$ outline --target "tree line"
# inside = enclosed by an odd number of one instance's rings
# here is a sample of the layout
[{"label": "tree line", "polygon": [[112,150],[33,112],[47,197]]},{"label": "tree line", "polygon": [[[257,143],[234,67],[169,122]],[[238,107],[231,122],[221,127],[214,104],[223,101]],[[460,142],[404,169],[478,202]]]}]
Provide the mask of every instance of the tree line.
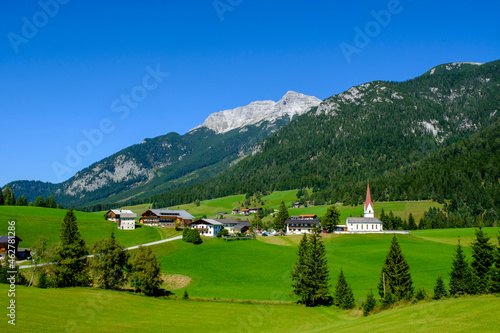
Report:
[{"label": "tree line", "polygon": [[[335,305],[342,309],[351,309],[355,307],[355,301],[351,287],[347,280],[342,267],[333,291],[331,286],[325,247],[319,229],[315,229],[310,235],[304,234],[298,247],[297,258],[291,274],[292,280],[292,292],[298,303],[308,306]],[[437,277],[433,291],[432,299],[439,299],[451,296],[487,294],[500,292],[500,232],[498,236],[498,244],[497,248],[489,242],[489,238],[480,227],[475,233],[476,237],[471,245],[472,255],[470,264],[465,255],[459,239],[455,253],[452,259],[449,287],[444,282],[440,273]],[[411,271],[400,246],[397,238],[394,234],[381,271],[377,287],[380,298],[380,309],[385,309],[398,302],[415,302],[432,298],[424,288],[415,289],[411,275]],[[363,313],[366,316],[376,310],[377,302],[371,289],[367,294],[365,301],[362,305]]]},{"label": "tree line", "polygon": [[37,197],[34,203],[32,202],[28,202],[27,198],[23,195],[19,196],[17,199],[13,190],[9,185],[6,185],[3,191],[0,187],[0,205],[15,206],[33,206],[37,207],[58,208],[62,209],[63,207],[62,205],[58,205],[53,195],[49,195],[45,200],[41,195]]}]

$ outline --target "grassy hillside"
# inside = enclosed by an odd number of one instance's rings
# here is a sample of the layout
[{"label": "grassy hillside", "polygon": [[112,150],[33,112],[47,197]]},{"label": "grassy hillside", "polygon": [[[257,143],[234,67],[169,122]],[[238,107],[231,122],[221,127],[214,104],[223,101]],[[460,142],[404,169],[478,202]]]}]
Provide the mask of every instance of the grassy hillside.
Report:
[{"label": "grassy hillside", "polygon": [[[0,206],[0,220],[1,230],[0,234],[6,233],[7,227],[7,222],[12,220],[16,221],[16,235],[23,239],[19,246],[28,248],[42,235],[49,239],[49,243],[54,243],[59,242],[59,232],[61,224],[67,211],[66,210],[34,207],[6,206]],[[165,238],[163,232],[157,228],[143,226],[133,231],[117,229],[116,223],[105,221],[102,214],[88,213],[75,211],[80,232],[88,245],[100,239],[108,237],[113,230],[117,239],[125,246],[130,246],[159,240]]]},{"label": "grassy hillside", "polygon": [[[422,332],[438,331],[489,332],[497,331],[499,323],[497,314],[500,307],[500,298],[491,296],[451,299],[397,308],[366,317],[360,317],[359,311],[348,312],[340,311],[333,307],[308,308],[296,305],[275,305],[223,303],[167,300],[140,296],[127,293],[98,290],[87,288],[47,289],[27,288],[18,285],[16,295],[16,332],[81,332],[85,331],[98,332],[156,332],[161,331],[182,332],[355,332],[393,332],[397,331]],[[13,329],[4,318],[0,324],[0,330],[4,332]],[[8,301],[7,297],[1,297],[1,306],[5,309]],[[7,294],[7,285],[0,285],[0,293]]]},{"label": "grassy hillside", "polygon": [[[297,245],[301,236],[287,236],[285,237],[262,237],[255,241],[226,242],[219,239],[209,239],[197,246],[178,241],[156,246],[152,248],[161,260],[163,272],[169,274],[181,274],[191,277],[192,281],[188,288],[190,295],[211,298],[270,300],[275,299],[290,301],[291,285],[290,273],[296,257]],[[326,235],[325,240],[332,285],[334,285],[341,267],[352,286],[356,299],[363,299],[370,288],[376,292],[380,271],[392,237],[392,234],[378,235]],[[462,237],[467,244],[474,234],[474,229],[455,229],[451,230],[430,230],[420,231],[410,235],[397,235],[410,267],[415,287],[421,286],[430,291],[433,287],[438,274],[442,274],[445,281],[449,279],[447,273],[450,269],[458,234]],[[483,228],[488,235],[493,236],[499,232],[500,228]],[[470,259],[470,248],[465,247],[465,252]]]}]

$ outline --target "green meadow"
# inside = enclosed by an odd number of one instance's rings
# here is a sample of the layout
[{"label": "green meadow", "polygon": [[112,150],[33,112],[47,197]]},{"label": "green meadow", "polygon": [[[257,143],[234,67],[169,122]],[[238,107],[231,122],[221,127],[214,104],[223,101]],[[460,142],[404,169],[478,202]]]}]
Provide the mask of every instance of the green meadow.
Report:
[{"label": "green meadow", "polygon": [[[165,331],[174,332],[382,332],[450,332],[497,332],[499,323],[500,297],[486,296],[450,299],[407,306],[401,306],[362,318],[359,310],[341,311],[334,307],[307,308],[299,305],[257,304],[172,300],[136,295],[126,292],[117,292],[88,288],[42,289],[17,286],[16,293],[16,326],[10,326],[5,315],[0,324],[0,331],[31,332],[159,332]],[[0,303],[2,309],[6,310],[8,298],[2,297]],[[7,294],[8,285],[0,285],[0,293]]]},{"label": "green meadow", "polygon": [[[60,227],[67,210],[45,208],[18,206],[0,206],[0,223],[1,229],[0,234],[6,234],[7,230],[7,222],[13,220],[16,222],[16,235],[22,239],[20,246],[28,248],[42,235],[48,239],[50,243],[54,243],[59,242]],[[167,237],[161,228],[157,228],[142,226],[133,231],[125,230],[118,230],[116,223],[104,220],[103,214],[88,213],[75,211],[80,232],[88,245],[102,238],[108,238],[113,231],[117,239],[126,247],[160,240]]]}]

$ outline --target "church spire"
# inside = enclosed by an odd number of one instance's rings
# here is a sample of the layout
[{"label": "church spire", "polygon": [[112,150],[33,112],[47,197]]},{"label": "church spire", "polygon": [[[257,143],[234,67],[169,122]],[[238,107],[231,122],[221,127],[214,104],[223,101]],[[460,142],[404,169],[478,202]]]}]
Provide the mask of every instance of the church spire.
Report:
[{"label": "church spire", "polygon": [[364,217],[374,217],[374,208],[372,200],[369,186],[369,182],[368,181],[367,187],[367,191],[366,198],[364,206]]}]

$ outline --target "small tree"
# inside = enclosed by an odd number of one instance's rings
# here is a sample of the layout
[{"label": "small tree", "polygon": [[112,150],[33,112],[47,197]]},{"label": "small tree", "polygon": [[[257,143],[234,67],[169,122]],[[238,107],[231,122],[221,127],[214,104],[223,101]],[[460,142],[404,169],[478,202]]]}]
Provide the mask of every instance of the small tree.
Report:
[{"label": "small tree", "polygon": [[363,305],[363,314],[365,317],[368,316],[371,311],[373,311],[376,305],[376,300],[373,294],[371,289],[370,289],[367,295],[365,303]]},{"label": "small tree", "polygon": [[423,300],[427,298],[427,292],[425,288],[421,287],[419,287],[416,292],[415,295],[415,300],[419,301]]},{"label": "small tree", "polygon": [[40,288],[47,288],[48,286],[48,282],[47,275],[45,271],[46,270],[41,270],[38,274],[38,280],[37,287]]},{"label": "small tree", "polygon": [[277,231],[286,231],[286,221],[289,217],[289,214],[284,202],[283,200],[280,205],[279,211],[275,219],[274,220],[274,226]]},{"label": "small tree", "polygon": [[25,195],[21,195],[16,201],[16,206],[28,206],[28,202],[26,198],[26,197],[23,196]]},{"label": "small tree", "polygon": [[408,229],[411,230],[417,230],[418,227],[417,226],[414,218],[412,214],[413,213],[410,213],[408,221]]},{"label": "small tree", "polygon": [[434,288],[434,299],[439,300],[439,299],[447,297],[448,294],[447,289],[443,280],[442,279],[441,275],[439,273],[437,280],[436,279],[436,284]]},{"label": "small tree", "polygon": [[355,306],[355,302],[351,286],[347,282],[343,273],[342,267],[341,269],[335,289],[334,302],[335,305],[342,309],[351,309]]},{"label": "small tree", "polygon": [[500,232],[497,237],[499,245],[496,249],[494,255],[495,253],[494,260],[494,266],[492,267],[491,290],[492,293],[500,293]]},{"label": "small tree", "polygon": [[394,297],[395,302],[403,299],[410,300],[413,295],[414,289],[409,267],[402,252],[398,242],[396,236],[394,235],[382,269],[378,286],[380,296],[386,299],[388,289]]},{"label": "small tree", "polygon": [[337,208],[337,207],[333,205],[333,206],[329,207],[321,220],[321,223],[322,227],[330,232],[333,232],[336,226],[339,224],[340,220],[340,212]]},{"label": "small tree", "polygon": [[187,291],[187,289],[184,290],[183,299],[185,300],[189,300],[189,295]]},{"label": "small tree", "polygon": [[43,236],[42,236],[32,245],[31,249],[31,253],[33,269],[32,276],[29,285],[30,286],[32,285],[38,264],[39,264],[47,257],[48,239]]},{"label": "small tree", "polygon": [[50,208],[56,208],[57,206],[56,202],[53,196],[51,195],[48,197],[47,198],[45,202],[45,207]]},{"label": "small tree", "polygon": [[38,196],[35,201],[35,207],[45,207],[45,202],[42,196]]},{"label": "small tree", "polygon": [[464,294],[470,292],[471,276],[470,268],[463,251],[460,242],[460,238],[459,236],[455,255],[452,261],[452,266],[450,274],[449,291],[451,295],[457,295]]},{"label": "small tree", "polygon": [[472,245],[472,257],[471,266],[473,273],[477,280],[477,288],[479,293],[485,293],[489,292],[490,286],[490,270],[494,261],[494,246],[491,244],[489,244],[490,237],[486,236],[481,227],[475,232],[476,238]]},{"label": "small tree", "polygon": [[162,282],[160,273],[161,267],[154,254],[149,247],[140,246],[133,259],[131,263],[132,279],[134,287],[139,291],[147,295],[154,295],[158,293],[160,286]]},{"label": "small tree", "polygon": [[222,229],[217,235],[217,237],[227,236],[229,233],[227,229]]},{"label": "small tree", "polygon": [[123,247],[115,238],[112,232],[109,239],[103,239],[93,244],[92,251],[94,256],[90,261],[90,267],[92,276],[99,287],[105,289],[119,289],[125,282],[124,273],[129,257],[128,252],[124,251]]}]

